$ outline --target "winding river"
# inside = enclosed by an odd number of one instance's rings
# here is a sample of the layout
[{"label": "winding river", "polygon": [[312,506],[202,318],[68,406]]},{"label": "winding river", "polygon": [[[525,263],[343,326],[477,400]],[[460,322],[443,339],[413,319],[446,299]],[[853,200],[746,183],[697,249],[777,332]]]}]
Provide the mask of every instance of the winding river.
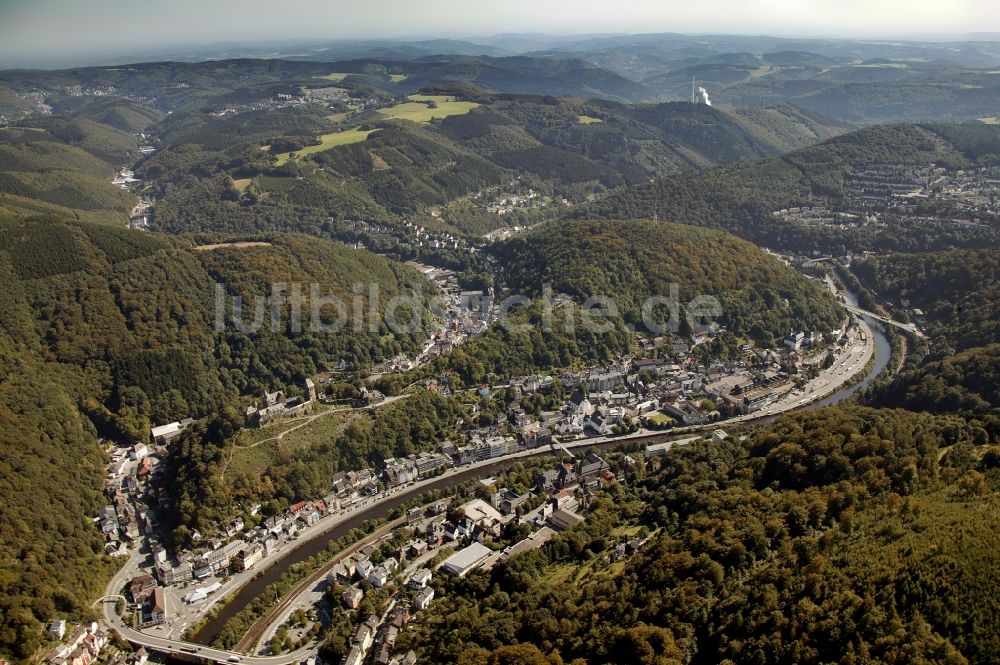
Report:
[{"label": "winding river", "polygon": [[[533,455],[508,459],[444,476],[437,481],[408,491],[403,491],[371,508],[335,526],[320,536],[305,542],[265,569],[256,577],[239,589],[232,598],[211,621],[206,622],[193,637],[193,641],[207,645],[218,635],[229,620],[245,608],[271,584],[279,579],[290,567],[324,551],[330,542],[344,536],[350,531],[361,526],[365,521],[387,517],[402,504],[427,491],[452,488],[466,481],[491,475]],[[875,361],[872,370],[860,381],[848,387],[841,389],[822,399],[795,410],[810,410],[832,405],[842,401],[870,384],[887,367],[890,357],[890,346],[881,326],[877,321],[864,317],[873,333],[875,344]],[[841,283],[846,300],[856,305],[856,297]],[[665,439],[675,436],[668,432],[651,435],[650,439]],[[608,448],[618,446],[620,442],[595,444],[595,447]],[[554,454],[549,448],[539,449],[536,455]],[[758,422],[769,422],[781,416],[776,415],[763,418]]]}]

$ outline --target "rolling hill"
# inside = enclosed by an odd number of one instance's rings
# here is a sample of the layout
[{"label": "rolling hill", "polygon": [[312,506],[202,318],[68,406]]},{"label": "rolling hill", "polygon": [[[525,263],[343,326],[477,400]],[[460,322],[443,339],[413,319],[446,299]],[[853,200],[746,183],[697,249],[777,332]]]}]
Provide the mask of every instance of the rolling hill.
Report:
[{"label": "rolling hill", "polygon": [[779,157],[748,161],[695,173],[661,179],[616,191],[573,212],[571,216],[617,218],[657,216],[700,226],[724,229],[761,245],[806,254],[815,251],[841,255],[868,250],[893,251],[919,251],[945,248],[990,246],[997,242],[997,230],[987,225],[967,227],[946,224],[923,223],[916,219],[903,219],[893,224],[870,227],[792,224],[772,214],[776,211],[804,205],[824,205],[831,209],[847,208],[845,179],[856,170],[879,164],[913,165],[937,163],[957,168],[998,163],[993,156],[1000,129],[972,122],[966,125],[886,125],[854,131]]},{"label": "rolling hill", "polygon": [[[147,439],[150,424],[238,411],[239,395],[299,384],[319,366],[344,359],[362,365],[416,346],[415,337],[390,335],[377,311],[375,329],[326,334],[308,328],[309,284],[321,284],[323,294],[340,294],[350,306],[350,287],[358,280],[380,285],[382,302],[421,281],[419,274],[370,254],[313,238],[290,236],[267,238],[261,247],[222,246],[197,252],[190,238],[171,238],[100,225],[45,218],[0,221],[0,275],[5,285],[0,302],[0,456],[4,472],[0,476],[0,649],[26,659],[40,643],[43,623],[54,615],[83,620],[115,565],[105,556],[103,538],[90,522],[100,506],[107,459],[97,436],[125,442]],[[307,328],[295,333],[287,310],[278,331],[241,332],[228,323],[220,333],[214,324],[216,282],[230,295],[268,294],[271,282],[302,281]]]},{"label": "rolling hill", "polygon": [[128,162],[130,149],[134,157],[136,147],[135,138],[109,126],[82,119],[53,118],[34,119],[29,126],[0,128],[0,215],[27,215],[53,212],[87,220],[124,223],[128,212],[135,204],[136,197],[110,184],[117,166]]},{"label": "rolling hill", "polygon": [[597,294],[612,297],[626,322],[641,326],[643,301],[651,296],[669,296],[672,283],[678,286],[681,304],[697,295],[718,297],[724,314],[717,321],[734,334],[767,343],[784,335],[789,329],[830,330],[842,319],[835,301],[825,290],[757,248],[728,234],[673,223],[635,220],[549,222],[504,242],[495,249],[506,285],[516,293],[539,295],[543,284],[582,301]]}]

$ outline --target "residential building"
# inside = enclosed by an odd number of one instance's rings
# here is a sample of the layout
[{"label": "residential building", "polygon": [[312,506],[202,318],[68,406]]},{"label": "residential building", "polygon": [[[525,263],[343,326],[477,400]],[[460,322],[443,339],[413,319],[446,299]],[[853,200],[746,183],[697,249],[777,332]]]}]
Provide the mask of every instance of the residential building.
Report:
[{"label": "residential building", "polygon": [[430,603],[433,600],[434,592],[433,588],[426,587],[417,592],[414,598],[413,606],[416,611],[424,610]]},{"label": "residential building", "polygon": [[375,588],[380,588],[386,585],[391,578],[391,573],[382,566],[379,566],[372,571],[368,578],[369,583]]},{"label": "residential building", "polygon": [[341,601],[345,608],[352,609],[356,609],[359,607],[364,595],[362,590],[357,587],[353,586],[345,590],[341,596]]},{"label": "residential building", "polygon": [[584,518],[578,514],[561,509],[553,511],[549,518],[549,522],[554,529],[561,531],[569,529],[583,522]]},{"label": "residential building", "polygon": [[148,615],[148,619],[145,625],[149,626],[162,624],[166,622],[166,601],[163,587],[157,587],[154,592],[153,597],[153,601]]},{"label": "residential building", "polygon": [[414,572],[410,577],[407,584],[411,589],[423,589],[427,586],[432,578],[432,574],[430,570],[425,568],[421,568]]}]

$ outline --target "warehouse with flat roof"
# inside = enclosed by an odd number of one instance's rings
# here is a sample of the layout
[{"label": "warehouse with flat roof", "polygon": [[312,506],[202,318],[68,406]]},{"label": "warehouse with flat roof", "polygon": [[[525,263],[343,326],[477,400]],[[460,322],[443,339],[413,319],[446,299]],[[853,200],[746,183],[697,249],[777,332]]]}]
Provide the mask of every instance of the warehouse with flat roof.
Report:
[{"label": "warehouse with flat roof", "polygon": [[441,568],[450,573],[463,577],[469,572],[479,565],[488,557],[492,554],[491,550],[480,542],[475,542],[451,556],[442,563]]}]

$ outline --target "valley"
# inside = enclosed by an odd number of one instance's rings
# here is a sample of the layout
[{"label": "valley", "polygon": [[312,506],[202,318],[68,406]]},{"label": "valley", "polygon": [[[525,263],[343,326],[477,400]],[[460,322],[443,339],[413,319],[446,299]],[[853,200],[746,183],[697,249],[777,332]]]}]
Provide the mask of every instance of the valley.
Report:
[{"label": "valley", "polygon": [[148,662],[344,665],[711,665],[727,663],[990,663],[1000,654],[994,544],[1000,479],[1000,274],[1000,126],[994,122],[1000,87],[996,41],[818,39],[660,33],[554,36],[512,33],[472,39],[351,40],[283,45],[208,45],[176,58],[51,69],[0,69],[0,633],[0,664],[137,665]]}]

